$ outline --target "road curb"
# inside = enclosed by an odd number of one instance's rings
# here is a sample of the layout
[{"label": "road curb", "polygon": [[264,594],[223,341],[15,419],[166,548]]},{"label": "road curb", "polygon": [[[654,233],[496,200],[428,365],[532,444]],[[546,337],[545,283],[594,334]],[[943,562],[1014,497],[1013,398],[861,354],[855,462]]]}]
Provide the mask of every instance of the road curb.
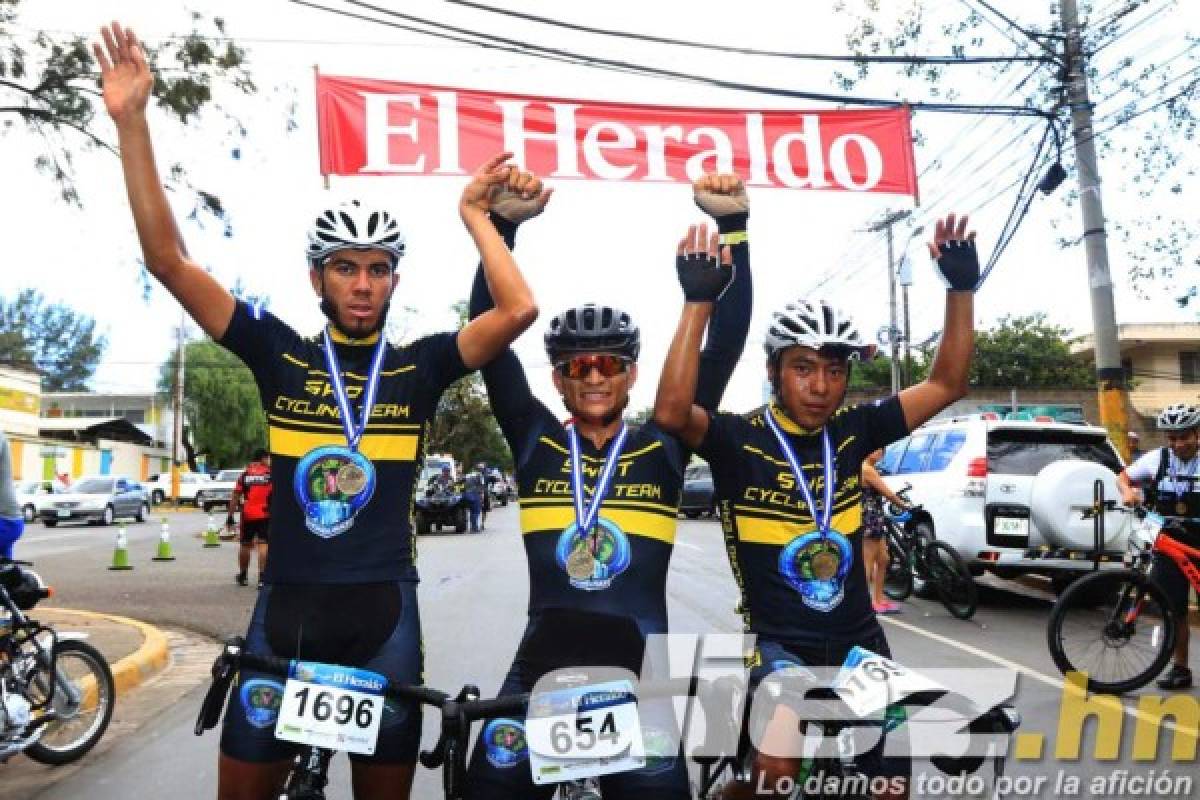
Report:
[{"label": "road curb", "polygon": [[129,618],[80,610],[55,608],[54,613],[107,621],[114,624],[130,626],[139,630],[143,637],[143,642],[137,650],[110,665],[113,674],[116,693],[120,695],[134,688],[163,670],[169,662],[169,651],[167,638],[161,630],[149,624]]}]

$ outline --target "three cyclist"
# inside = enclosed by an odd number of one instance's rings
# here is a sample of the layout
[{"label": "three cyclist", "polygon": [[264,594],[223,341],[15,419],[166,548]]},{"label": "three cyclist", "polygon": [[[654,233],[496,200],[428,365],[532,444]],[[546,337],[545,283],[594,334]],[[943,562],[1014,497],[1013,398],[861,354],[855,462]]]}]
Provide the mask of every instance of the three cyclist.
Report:
[{"label": "three cyclist", "polygon": [[[1164,409],[1157,418],[1157,428],[1164,433],[1168,445],[1144,454],[1128,466],[1117,478],[1123,502],[1131,506],[1143,503],[1163,516],[1178,518],[1179,528],[1164,529],[1187,536],[1184,543],[1194,547],[1200,546],[1200,407],[1187,404],[1175,404]],[[1172,667],[1157,683],[1160,688],[1171,690],[1188,689],[1194,684],[1189,662],[1189,643],[1188,602],[1190,583],[1172,559],[1156,552],[1152,577],[1164,590],[1178,619]],[[1144,493],[1138,485],[1146,486]]]},{"label": "three cyclist", "polygon": [[[875,347],[866,344],[850,316],[818,299],[789,303],[772,315],[765,337],[766,369],[775,396],[769,404],[744,416],[713,412],[694,403],[701,336],[712,304],[686,302],[659,384],[653,419],[664,429],[675,433],[710,463],[733,573],[741,588],[744,628],[757,639],[749,660],[753,685],[773,673],[808,666],[839,667],[855,644],[887,657],[889,648],[870,602],[862,556],[861,517],[860,466],[869,453],[900,438],[966,394],[973,339],[973,296],[980,274],[973,233],[967,234],[967,219],[952,215],[938,222],[929,249],[948,288],[943,336],[927,380],[879,403],[842,407],[854,360],[872,357]],[[729,784],[725,797],[754,797],[759,787],[773,793],[798,774],[801,719],[787,703],[776,706],[754,751],[752,782]],[[900,777],[901,787],[910,771],[906,759],[884,759],[882,741],[857,761],[869,776]],[[677,247],[677,264],[717,264],[719,241],[698,241],[690,232]]]},{"label": "three cyclist", "polygon": [[[666,578],[675,538],[682,475],[689,456],[684,446],[654,423],[627,425],[623,418],[638,371],[641,331],[627,312],[605,304],[581,303],[553,317],[543,337],[554,384],[571,418],[565,424],[533,395],[517,357],[510,349],[482,370],[494,413],[513,454],[519,494],[521,526],[529,570],[529,622],[500,694],[530,691],[542,676],[559,668],[624,667],[636,673],[641,669],[645,637],[667,631]],[[740,179],[731,175],[706,175],[694,183],[694,200],[713,217],[728,246],[725,263],[701,274],[684,270],[679,276],[687,298],[710,304],[721,298],[711,322],[698,390],[688,397],[714,410],[739,358],[749,324],[752,293],[747,233],[748,201]],[[499,719],[485,726],[471,759],[469,797],[483,799],[550,796],[554,787],[533,785],[523,720]],[[603,777],[598,781],[605,798],[670,800],[690,797],[685,762],[673,745],[641,769]],[[543,202],[502,209],[492,218],[512,243],[517,224],[542,212]],[[677,742],[673,714],[638,703],[643,723],[650,717],[668,741]],[[492,302],[483,273],[477,273],[470,304],[471,317],[486,311]]]},{"label": "three cyclist", "polygon": [[[462,194],[458,211],[477,248],[497,306],[456,331],[431,335],[402,348],[389,345],[382,333],[405,245],[398,223],[389,212],[352,202],[323,210],[310,227],[306,252],[308,276],[328,323],[317,337],[303,338],[269,312],[236,299],[187,253],[158,176],[145,110],[154,79],[134,33],[114,23],[94,50],[101,69],[105,105],[117,128],[127,191],[148,271],[171,292],[205,332],[240,357],[254,374],[266,410],[276,491],[272,498],[272,551],[247,636],[249,651],[367,668],[401,684],[420,683],[422,662],[409,498],[421,466],[424,431],[446,386],[494,358],[534,321],[537,313],[530,291],[488,216],[494,200],[525,192],[531,177],[510,165],[504,153],[478,169]],[[245,673],[226,714],[221,745],[218,794],[222,799],[275,797],[295,748],[273,736],[283,686],[272,677]],[[420,734],[420,711],[413,706],[387,709],[373,757],[352,756],[354,791],[357,798],[405,798],[410,791]]]}]

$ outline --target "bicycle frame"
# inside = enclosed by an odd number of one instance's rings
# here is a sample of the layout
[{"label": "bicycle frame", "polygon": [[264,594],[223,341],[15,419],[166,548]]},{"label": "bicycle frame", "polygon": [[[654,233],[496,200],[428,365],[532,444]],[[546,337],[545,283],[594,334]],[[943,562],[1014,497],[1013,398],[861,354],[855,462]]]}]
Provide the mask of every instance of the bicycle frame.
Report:
[{"label": "bicycle frame", "polygon": [[1164,529],[1157,537],[1152,548],[1154,552],[1162,553],[1173,561],[1188,580],[1194,590],[1200,593],[1200,567],[1196,567],[1200,559],[1200,549],[1194,548],[1184,544],[1175,539]]}]

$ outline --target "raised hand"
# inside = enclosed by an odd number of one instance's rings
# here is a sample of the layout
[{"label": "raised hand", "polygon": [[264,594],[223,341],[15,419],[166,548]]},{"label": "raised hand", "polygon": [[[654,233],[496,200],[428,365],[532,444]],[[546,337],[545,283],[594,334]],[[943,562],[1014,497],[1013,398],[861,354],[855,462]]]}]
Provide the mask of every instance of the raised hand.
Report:
[{"label": "raised hand", "polygon": [[715,219],[733,214],[743,214],[749,212],[749,200],[741,178],[734,174],[722,174],[710,173],[702,176],[693,183],[694,200],[699,208]]},{"label": "raised hand", "polygon": [[144,112],[155,81],[143,51],[132,29],[122,28],[119,23],[113,22],[110,28],[101,28],[104,45],[93,43],[93,51],[100,67],[104,102],[109,115],[118,123],[124,119]]},{"label": "raised hand", "polygon": [[936,263],[943,280],[951,291],[974,291],[978,286],[980,278],[980,266],[975,244],[975,231],[967,231],[968,217],[964,215],[960,219],[952,212],[943,220],[938,220],[935,226],[934,240],[928,243],[929,252]]},{"label": "raised hand", "polygon": [[553,189],[543,188],[543,183],[537,175],[514,168],[510,170],[507,181],[492,187],[490,202],[491,212],[515,224],[519,224],[541,214],[553,193]]},{"label": "raised hand", "polygon": [[493,157],[477,169],[468,185],[464,188],[460,201],[460,213],[464,215],[475,213],[485,214],[491,210],[493,198],[499,186],[509,183],[511,174],[518,171],[517,167],[509,162],[513,154],[509,152],[502,152]]},{"label": "raised hand", "polygon": [[732,252],[729,246],[719,247],[719,233],[713,231],[710,236],[707,224],[690,226],[687,233],[677,246],[676,263],[677,275],[687,303],[710,303],[718,301],[735,277],[732,267]]}]

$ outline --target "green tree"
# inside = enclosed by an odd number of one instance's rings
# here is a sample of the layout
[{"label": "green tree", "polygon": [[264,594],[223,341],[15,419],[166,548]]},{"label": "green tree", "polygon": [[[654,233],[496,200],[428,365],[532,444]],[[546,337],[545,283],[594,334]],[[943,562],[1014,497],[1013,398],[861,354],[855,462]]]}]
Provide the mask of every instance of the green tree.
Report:
[{"label": "green tree", "polygon": [[0,363],[38,369],[42,374],[42,389],[47,392],[84,390],[107,346],[106,337],[96,335],[94,320],[63,304],[48,304],[42,294],[34,289],[22,289],[9,303],[0,298]]},{"label": "green tree", "polygon": [[991,329],[977,334],[970,376],[971,384],[975,386],[1000,387],[1076,389],[1094,388],[1093,370],[1087,361],[1071,354],[1067,342],[1070,331],[1059,326],[1048,324],[1044,313],[1018,317],[1005,316]]},{"label": "green tree", "polygon": [[[185,346],[184,369],[184,410],[192,450],[206,454],[208,466],[228,467],[245,464],[256,447],[266,446],[266,422],[257,386],[250,372],[237,357],[210,339],[187,342]],[[173,352],[160,369],[159,391],[169,397],[173,386],[177,360]],[[195,469],[194,458],[189,456],[190,465]]]},{"label": "green tree", "polygon": [[[1091,100],[1095,107],[1093,126],[1107,200],[1135,199],[1108,217],[1112,263],[1126,263],[1131,284],[1146,294],[1174,286],[1182,306],[1194,297],[1200,258],[1200,234],[1188,209],[1195,207],[1197,163],[1194,142],[1200,120],[1199,50],[1184,17],[1186,4],[1078,0]],[[1029,56],[1022,61],[949,66],[911,60],[897,67],[859,61],[853,69],[833,71],[834,82],[844,90],[871,84],[870,94],[880,96],[878,77],[896,99],[1038,108],[1053,114],[1065,139],[1070,123],[1065,84],[1071,75],[1062,67],[1064,36],[1058,2],[933,4],[915,0],[886,6],[897,13],[886,13],[878,0],[837,0],[835,10],[851,22],[844,42],[855,56]],[[961,140],[970,144],[931,154],[922,181],[941,183],[933,211],[974,210],[998,192],[1007,199],[1027,168],[1044,125],[1027,117],[1019,119],[963,120]],[[1073,177],[1060,191],[1065,199],[1050,222],[1073,232],[1078,229],[1078,212],[1065,213],[1079,200]],[[1073,148],[1066,143],[1061,158],[1069,173],[1075,171]],[[1080,246],[1083,238],[1073,233],[1058,240],[1061,247]],[[965,192],[946,191],[969,175]],[[1058,155],[1052,150],[1038,168],[1039,174]]]},{"label": "green tree", "polygon": [[[10,132],[18,122],[45,142],[34,167],[57,182],[63,200],[72,205],[82,205],[74,179],[73,159],[77,150],[103,149],[115,154],[115,148],[92,130],[97,107],[101,107],[98,72],[87,36],[23,29],[19,22],[22,0],[0,0],[0,133]],[[152,96],[183,125],[213,103],[214,84],[226,84],[245,94],[257,91],[246,66],[246,52],[226,35],[224,20],[218,17],[210,20],[193,11],[189,33],[171,37],[159,46],[146,45],[147,57],[156,77]],[[188,184],[183,168],[175,164],[169,171],[174,182],[194,190],[198,199],[197,208],[224,216],[218,196]],[[231,128],[239,137],[246,134],[239,122],[231,118]]]}]

